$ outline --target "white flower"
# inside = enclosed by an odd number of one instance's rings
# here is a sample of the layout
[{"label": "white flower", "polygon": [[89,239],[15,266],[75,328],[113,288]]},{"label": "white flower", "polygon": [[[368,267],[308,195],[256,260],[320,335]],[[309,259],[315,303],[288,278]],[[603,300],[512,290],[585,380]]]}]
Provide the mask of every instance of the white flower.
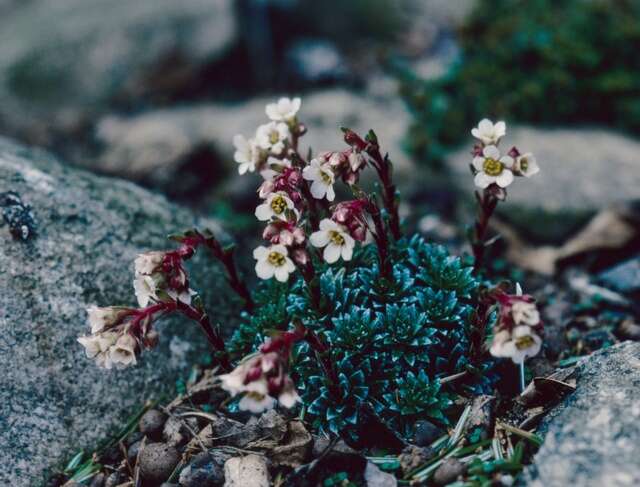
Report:
[{"label": "white flower", "polygon": [[104,330],[105,326],[112,324],[118,319],[119,311],[117,308],[109,307],[105,307],[89,306],[87,309],[88,317],[88,321],[91,328],[91,333],[94,334],[98,333]]},{"label": "white flower", "polygon": [[243,135],[237,134],[233,139],[233,143],[236,149],[234,156],[234,160],[239,164],[238,169],[239,174],[243,176],[247,171],[254,172],[261,156],[260,149],[255,140],[251,139],[247,140]]},{"label": "white flower", "polygon": [[184,289],[179,292],[177,290],[169,288],[166,292],[173,300],[178,301],[190,306],[191,305],[192,297],[198,293],[192,289]]},{"label": "white flower", "polygon": [[511,313],[513,320],[516,325],[525,325],[534,326],[540,323],[540,314],[536,306],[533,302],[517,301],[511,305]]},{"label": "white flower", "polygon": [[313,233],[310,237],[310,242],[316,247],[324,247],[323,257],[329,263],[334,263],[341,257],[346,261],[351,260],[355,244],[355,240],[351,236],[345,227],[329,219],[324,219],[319,223],[320,230]]},{"label": "white flower", "polygon": [[109,350],[109,357],[112,363],[124,367],[136,364],[136,355],[137,341],[130,333],[124,333]]},{"label": "white flower", "polygon": [[528,357],[532,357],[538,354],[541,348],[542,340],[540,336],[534,331],[532,327],[525,325],[520,325],[513,328],[512,332],[505,330],[501,330],[495,334],[490,350],[491,356],[503,358],[510,358],[514,363],[519,364],[523,362]]},{"label": "white flower", "polygon": [[301,401],[301,399],[297,392],[293,383],[289,381],[278,397],[278,402],[284,407],[289,409],[295,406],[296,403]]},{"label": "white flower", "polygon": [[301,106],[301,98],[296,98],[290,99],[282,96],[276,103],[271,103],[267,105],[265,111],[267,116],[272,120],[278,122],[288,122],[294,119]]},{"label": "white flower", "polygon": [[136,275],[133,283],[134,287],[134,291],[140,307],[144,308],[152,301],[157,301],[157,293],[159,289],[157,280],[153,276],[147,275],[139,274]]},{"label": "white flower", "polygon": [[500,121],[495,124],[490,120],[486,118],[480,121],[477,128],[473,128],[471,132],[474,137],[482,141],[486,145],[492,145],[497,144],[500,139],[506,134],[506,122]]},{"label": "white flower", "polygon": [[287,220],[287,210],[292,211],[297,214],[293,202],[285,192],[276,192],[274,193],[269,193],[266,198],[265,202],[257,207],[255,211],[255,215],[259,221],[267,221],[273,218],[283,220]]},{"label": "white flower", "polygon": [[85,348],[85,353],[88,358],[94,359],[97,365],[106,369],[110,369],[112,366],[109,350],[116,341],[118,334],[108,332],[93,335],[77,337],[77,341]]},{"label": "white flower", "polygon": [[268,150],[277,155],[281,154],[284,148],[286,141],[290,135],[288,126],[284,123],[280,122],[272,122],[259,126],[256,133],[256,143],[263,149]]},{"label": "white flower", "polygon": [[153,273],[162,265],[165,256],[165,252],[159,251],[152,251],[144,253],[138,255],[134,262],[135,272],[136,274],[140,274],[149,275]]},{"label": "white flower", "polygon": [[254,250],[253,255],[257,261],[255,268],[257,275],[262,279],[269,279],[275,276],[278,281],[283,282],[287,281],[290,273],[294,272],[295,266],[293,262],[288,256],[287,248],[282,245],[273,245],[268,248],[260,246]]},{"label": "white flower", "polygon": [[239,410],[249,411],[256,414],[273,408],[277,401],[271,396],[254,392],[247,392],[238,403]]},{"label": "white flower", "polygon": [[521,175],[526,177],[530,177],[538,173],[540,169],[535,158],[532,153],[526,153],[517,157],[514,167],[515,174]]},{"label": "white flower", "polygon": [[335,179],[334,173],[330,168],[328,164],[321,164],[318,159],[312,159],[307,167],[304,168],[303,173],[303,178],[312,182],[310,189],[312,196],[317,199],[323,199],[326,195],[327,201],[333,201],[335,197],[333,186]]},{"label": "white flower", "polygon": [[514,177],[511,170],[514,162],[512,157],[508,156],[501,156],[497,146],[491,145],[484,148],[482,156],[478,156],[473,159],[473,165],[477,171],[473,182],[480,188],[485,188],[494,183],[503,188],[507,187],[513,181]]}]

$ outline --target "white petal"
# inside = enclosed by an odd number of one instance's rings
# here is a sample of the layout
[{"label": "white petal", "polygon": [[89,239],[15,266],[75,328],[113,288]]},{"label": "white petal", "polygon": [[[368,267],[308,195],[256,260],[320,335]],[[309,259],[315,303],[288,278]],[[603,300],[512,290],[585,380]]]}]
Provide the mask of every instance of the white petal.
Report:
[{"label": "white petal", "polygon": [[328,185],[326,191],[326,197],[328,201],[333,201],[335,198],[335,192],[333,186],[334,185]]},{"label": "white petal", "polygon": [[332,220],[328,218],[326,218],[320,221],[319,227],[320,229],[325,231],[334,230],[339,230],[337,223]]},{"label": "white petal", "polygon": [[354,246],[346,244],[342,246],[341,255],[344,261],[350,261],[352,257],[353,253],[353,247]]},{"label": "white petal", "polygon": [[503,137],[506,133],[506,123],[503,121],[499,121],[494,125],[493,129],[495,133],[496,137],[501,138],[499,137]]},{"label": "white petal", "polygon": [[475,158],[474,156],[472,163],[475,169],[479,171],[482,171],[483,167],[483,164],[485,160],[485,158],[480,156],[476,156]]},{"label": "white petal", "polygon": [[317,199],[323,199],[327,191],[327,186],[322,183],[318,181],[314,181],[311,186],[310,190],[313,197]]},{"label": "white petal", "polygon": [[269,204],[265,203],[258,206],[255,211],[255,215],[257,219],[261,221],[265,221],[270,220],[273,215],[273,212]]},{"label": "white petal", "polygon": [[259,260],[255,266],[255,271],[259,278],[264,279],[268,279],[272,278],[275,272],[275,268],[266,261],[264,260]]},{"label": "white petal", "polygon": [[291,273],[295,271],[295,265],[291,259],[287,257],[285,260],[285,267],[287,271],[287,272]]},{"label": "white petal", "polygon": [[500,159],[500,152],[498,148],[494,145],[489,145],[483,149],[483,154],[486,158],[490,158],[496,160]]},{"label": "white petal", "polygon": [[478,125],[479,130],[484,134],[485,134],[493,130],[494,127],[492,121],[486,118],[480,121]]},{"label": "white petal", "polygon": [[268,253],[268,249],[264,246],[260,246],[255,249],[254,248],[253,255],[254,259],[261,259],[265,258]]},{"label": "white petal", "polygon": [[323,256],[326,262],[330,264],[334,263],[340,258],[341,252],[341,246],[336,245],[331,243],[324,248]]},{"label": "white petal", "polygon": [[514,163],[514,159],[510,156],[507,155],[500,158],[500,162],[506,167],[510,169],[513,167]]},{"label": "white petal", "polygon": [[281,282],[285,282],[288,280],[289,276],[289,272],[286,266],[283,266],[275,268],[275,276],[277,280]]},{"label": "white petal", "polygon": [[508,169],[504,169],[500,175],[496,177],[496,182],[500,187],[504,188],[508,186],[513,182],[514,178],[513,173]]},{"label": "white petal", "polygon": [[[314,232],[309,238],[309,240],[314,247],[325,247],[329,243],[330,239],[329,235],[327,231],[319,230],[321,231]],[[322,228],[322,221],[321,226]]]},{"label": "white petal", "polygon": [[278,245],[272,245],[269,250],[275,252],[279,253],[285,256],[289,255],[288,254],[288,251],[286,247],[283,245]]},{"label": "white petal", "polygon": [[479,131],[478,128],[473,128],[471,131],[472,136],[476,138],[481,139],[481,136]]},{"label": "white petal", "polygon": [[483,189],[487,187],[491,184],[495,182],[495,177],[490,176],[483,172],[478,172],[474,178],[474,181],[475,185]]}]

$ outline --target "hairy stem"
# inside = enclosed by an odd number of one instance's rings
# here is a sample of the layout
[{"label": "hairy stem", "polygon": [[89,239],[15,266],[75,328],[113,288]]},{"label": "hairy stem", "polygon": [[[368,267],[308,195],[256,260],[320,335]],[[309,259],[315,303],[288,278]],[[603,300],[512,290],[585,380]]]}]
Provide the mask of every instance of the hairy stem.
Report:
[{"label": "hairy stem", "polygon": [[474,228],[473,240],[471,244],[474,257],[474,270],[477,274],[483,268],[485,255],[485,241],[490,219],[494,212],[499,199],[485,188],[481,197],[477,192],[478,210],[477,219]]},{"label": "hairy stem", "polygon": [[398,207],[398,201],[396,195],[397,191],[392,179],[392,165],[387,156],[382,156],[376,143],[369,152],[374,162],[373,166],[377,173],[382,185],[382,194],[383,204],[389,216],[389,226],[392,237],[396,240],[401,239],[400,221]]}]

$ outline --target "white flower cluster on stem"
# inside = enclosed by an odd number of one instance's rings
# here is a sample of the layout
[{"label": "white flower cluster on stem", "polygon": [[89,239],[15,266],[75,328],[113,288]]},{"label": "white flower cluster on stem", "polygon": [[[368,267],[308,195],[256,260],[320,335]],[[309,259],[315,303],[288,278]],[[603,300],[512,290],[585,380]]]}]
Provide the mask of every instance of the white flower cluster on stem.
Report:
[{"label": "white flower cluster on stem", "polygon": [[484,119],[479,122],[478,127],[472,129],[471,134],[481,142],[474,149],[474,157],[472,163],[472,169],[474,173],[474,184],[483,189],[495,184],[501,188],[505,188],[513,182],[515,176],[531,177],[540,171],[534,155],[530,153],[521,154],[514,146],[507,154],[502,155],[498,147],[501,140],[506,134],[506,124],[502,121],[495,123],[488,119]]},{"label": "white flower cluster on stem", "polygon": [[543,327],[540,315],[534,300],[530,295],[523,295],[518,285],[518,291],[515,295],[499,294],[497,298],[499,309],[499,318],[494,330],[494,334],[490,349],[491,356],[502,358],[510,358],[515,364],[521,364],[529,357],[533,357],[541,351],[542,339],[541,335]]}]

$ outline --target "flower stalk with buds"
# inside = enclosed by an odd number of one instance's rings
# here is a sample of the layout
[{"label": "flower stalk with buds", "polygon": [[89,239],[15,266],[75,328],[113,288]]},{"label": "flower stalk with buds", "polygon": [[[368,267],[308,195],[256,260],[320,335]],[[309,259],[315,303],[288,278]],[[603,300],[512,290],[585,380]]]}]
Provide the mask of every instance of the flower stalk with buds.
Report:
[{"label": "flower stalk with buds", "polygon": [[485,249],[492,242],[487,240],[487,234],[490,220],[499,202],[506,200],[507,194],[506,188],[513,182],[515,176],[530,177],[540,171],[533,154],[529,153],[522,155],[515,146],[507,154],[502,155],[498,147],[502,139],[506,134],[506,123],[502,121],[493,124],[489,119],[484,119],[470,132],[479,142],[472,151],[474,157],[470,168],[473,175],[475,185],[483,190],[475,192],[478,208],[477,218],[470,235],[470,239],[474,260],[474,267],[477,273],[484,268]]}]

